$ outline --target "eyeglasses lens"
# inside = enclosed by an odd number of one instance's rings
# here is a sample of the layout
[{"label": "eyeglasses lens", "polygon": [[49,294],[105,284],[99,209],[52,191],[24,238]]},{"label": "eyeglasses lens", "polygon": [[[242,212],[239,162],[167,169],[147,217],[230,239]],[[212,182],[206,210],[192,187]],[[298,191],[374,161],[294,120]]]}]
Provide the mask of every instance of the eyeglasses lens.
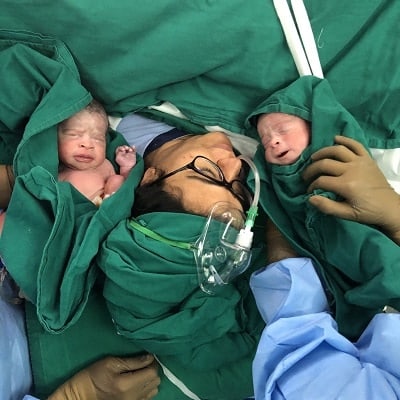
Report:
[{"label": "eyeglasses lens", "polygon": [[[204,157],[198,156],[193,162],[193,168],[202,175],[216,182],[220,182],[224,186],[228,188],[241,202],[243,206],[247,208],[251,206],[252,200],[252,196],[244,183],[240,180],[235,180],[231,182],[227,182],[224,176],[222,171],[219,166],[210,160]],[[243,167],[240,175],[243,180],[245,176],[242,172],[246,170]]]},{"label": "eyeglasses lens", "polygon": [[203,157],[197,156],[199,157],[196,157],[193,163],[195,170],[204,176],[217,181],[224,182],[224,177],[222,172],[219,167],[215,163],[208,159]]}]

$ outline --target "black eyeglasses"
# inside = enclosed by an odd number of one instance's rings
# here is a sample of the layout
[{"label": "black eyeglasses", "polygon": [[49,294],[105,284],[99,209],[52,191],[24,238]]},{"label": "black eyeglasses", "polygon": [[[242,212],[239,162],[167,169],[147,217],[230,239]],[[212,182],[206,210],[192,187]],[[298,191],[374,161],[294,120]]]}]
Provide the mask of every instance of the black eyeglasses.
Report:
[{"label": "black eyeglasses", "polygon": [[216,185],[224,187],[230,191],[240,202],[244,210],[247,210],[250,206],[253,200],[253,196],[242,181],[238,179],[232,180],[230,183],[226,180],[222,170],[216,163],[203,156],[196,156],[191,162],[157,179],[153,184],[172,176],[179,172],[189,169],[192,170],[210,181]]}]

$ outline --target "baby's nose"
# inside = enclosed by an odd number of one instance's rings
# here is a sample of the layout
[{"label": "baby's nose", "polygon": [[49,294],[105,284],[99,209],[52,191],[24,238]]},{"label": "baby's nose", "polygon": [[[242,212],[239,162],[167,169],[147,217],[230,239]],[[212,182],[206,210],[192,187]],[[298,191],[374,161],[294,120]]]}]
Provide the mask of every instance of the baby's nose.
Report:
[{"label": "baby's nose", "polygon": [[80,142],[80,144],[79,146],[83,148],[94,148],[94,146],[93,141],[89,138],[82,138]]},{"label": "baby's nose", "polygon": [[279,145],[281,142],[280,137],[279,135],[275,135],[273,136],[272,136],[270,141],[270,145],[274,147]]}]

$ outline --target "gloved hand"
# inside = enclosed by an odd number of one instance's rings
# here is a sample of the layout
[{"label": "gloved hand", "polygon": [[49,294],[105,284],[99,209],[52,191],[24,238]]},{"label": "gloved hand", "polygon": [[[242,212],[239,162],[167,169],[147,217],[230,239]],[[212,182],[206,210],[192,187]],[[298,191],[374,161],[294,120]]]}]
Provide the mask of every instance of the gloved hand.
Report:
[{"label": "gloved hand", "polygon": [[160,381],[157,364],[152,355],[128,358],[108,357],[95,363],[76,374],[55,391],[47,400],[148,400],[153,398],[158,392],[158,388]]},{"label": "gloved hand", "polygon": [[0,208],[6,208],[8,205],[14,183],[14,176],[13,171],[11,165],[0,165]]},{"label": "gloved hand", "polygon": [[344,201],[335,201],[319,195],[311,196],[309,201],[323,213],[330,214],[341,218],[378,226],[392,239],[400,245],[400,197],[389,184],[377,165],[362,144],[353,139],[342,136],[336,136],[335,141],[337,145],[324,148],[316,152],[312,156],[313,163],[304,171],[303,179],[311,182],[308,188],[308,192],[318,189],[334,192],[342,197]]}]

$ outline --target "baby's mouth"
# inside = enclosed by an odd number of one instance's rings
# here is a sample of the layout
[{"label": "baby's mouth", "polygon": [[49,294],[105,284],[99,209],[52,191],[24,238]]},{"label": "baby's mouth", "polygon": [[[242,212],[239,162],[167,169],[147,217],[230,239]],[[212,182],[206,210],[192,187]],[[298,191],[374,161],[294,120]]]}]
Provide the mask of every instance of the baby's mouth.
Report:
[{"label": "baby's mouth", "polygon": [[279,154],[278,153],[278,158],[281,158],[285,156],[288,152],[289,151],[285,151],[283,152]]},{"label": "baby's mouth", "polygon": [[88,155],[80,154],[75,156],[75,160],[81,162],[89,162],[93,160],[93,157]]}]

